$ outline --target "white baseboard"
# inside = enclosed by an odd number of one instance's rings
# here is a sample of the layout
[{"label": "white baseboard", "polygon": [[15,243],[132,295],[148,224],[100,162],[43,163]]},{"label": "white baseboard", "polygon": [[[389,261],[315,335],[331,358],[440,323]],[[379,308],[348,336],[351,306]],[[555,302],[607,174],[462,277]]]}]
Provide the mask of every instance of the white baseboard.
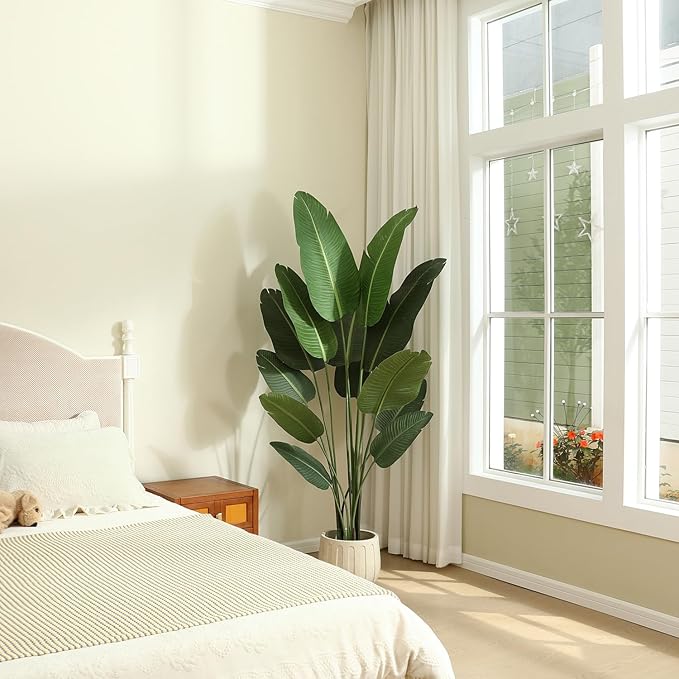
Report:
[{"label": "white baseboard", "polygon": [[[565,601],[677,637],[679,637],[679,618],[634,604],[575,586],[471,555],[463,554],[461,567],[474,572],[530,590]],[[305,553],[317,552],[319,548],[319,537],[287,542],[286,546]]]},{"label": "white baseboard", "polygon": [[521,570],[471,555],[463,554],[462,567],[468,570],[559,599],[619,618],[658,631],[674,636],[679,638],[679,618],[634,604]]}]

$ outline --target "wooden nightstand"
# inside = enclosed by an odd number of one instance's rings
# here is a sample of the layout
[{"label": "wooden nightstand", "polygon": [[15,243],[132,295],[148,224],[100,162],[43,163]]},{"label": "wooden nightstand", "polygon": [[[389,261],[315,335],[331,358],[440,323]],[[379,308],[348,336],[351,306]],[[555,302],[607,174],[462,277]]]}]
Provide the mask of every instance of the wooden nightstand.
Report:
[{"label": "wooden nightstand", "polygon": [[254,534],[258,534],[258,492],[256,488],[245,485],[216,476],[147,483],[145,489],[168,500],[198,512],[210,514],[215,517],[220,513],[223,520]]}]

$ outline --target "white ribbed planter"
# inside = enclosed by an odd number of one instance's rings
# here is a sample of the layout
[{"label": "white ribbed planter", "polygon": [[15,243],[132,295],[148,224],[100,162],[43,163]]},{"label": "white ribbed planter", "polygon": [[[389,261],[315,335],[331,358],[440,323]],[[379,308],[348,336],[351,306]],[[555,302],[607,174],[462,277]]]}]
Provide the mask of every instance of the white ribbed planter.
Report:
[{"label": "white ribbed planter", "polygon": [[379,539],[376,533],[366,530],[361,530],[361,540],[339,540],[330,536],[337,531],[328,531],[321,534],[319,552],[319,559],[340,567],[354,574],[374,582],[379,577],[381,562]]}]

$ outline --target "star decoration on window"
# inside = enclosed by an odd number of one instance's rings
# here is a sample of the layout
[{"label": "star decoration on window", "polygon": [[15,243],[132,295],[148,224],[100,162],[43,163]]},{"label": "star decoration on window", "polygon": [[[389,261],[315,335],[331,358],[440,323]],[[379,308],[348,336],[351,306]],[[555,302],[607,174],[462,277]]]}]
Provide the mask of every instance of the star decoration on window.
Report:
[{"label": "star decoration on window", "polygon": [[538,172],[536,168],[532,167],[527,173],[529,182],[537,179]]},{"label": "star decoration on window", "polygon": [[517,225],[520,220],[515,215],[513,206],[510,210],[509,218],[505,222],[507,228],[506,235],[508,236],[512,233],[518,236]]},{"label": "star decoration on window", "polygon": [[556,231],[560,231],[560,222],[563,216],[564,216],[563,213],[559,213],[554,215],[554,228]]},{"label": "star decoration on window", "polygon": [[567,166],[569,171],[569,175],[579,175],[580,170],[583,169],[581,165],[577,164],[576,160],[574,159],[571,164]]},{"label": "star decoration on window", "polygon": [[581,228],[580,232],[577,235],[578,238],[587,237],[590,241],[590,243],[592,239],[591,234],[591,219],[588,219],[581,217],[578,218]]}]

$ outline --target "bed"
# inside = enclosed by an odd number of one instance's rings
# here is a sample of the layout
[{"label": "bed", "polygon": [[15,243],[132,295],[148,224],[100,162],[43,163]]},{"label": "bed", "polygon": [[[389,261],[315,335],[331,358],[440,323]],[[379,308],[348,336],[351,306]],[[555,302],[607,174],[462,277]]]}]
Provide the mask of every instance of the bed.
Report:
[{"label": "bed", "polygon": [[[0,679],[54,678],[145,679],[200,678],[392,678],[451,679],[453,674],[447,653],[430,628],[391,593],[314,558],[153,496],[155,506],[97,514],[79,514],[43,521],[35,528],[10,527],[0,535]],[[87,410],[98,412],[102,426],[121,427],[133,442],[133,390],[139,367],[131,324],[124,323],[119,355],[98,359],[87,359],[45,338],[16,327],[0,324],[0,420],[31,422],[69,417]]]}]

